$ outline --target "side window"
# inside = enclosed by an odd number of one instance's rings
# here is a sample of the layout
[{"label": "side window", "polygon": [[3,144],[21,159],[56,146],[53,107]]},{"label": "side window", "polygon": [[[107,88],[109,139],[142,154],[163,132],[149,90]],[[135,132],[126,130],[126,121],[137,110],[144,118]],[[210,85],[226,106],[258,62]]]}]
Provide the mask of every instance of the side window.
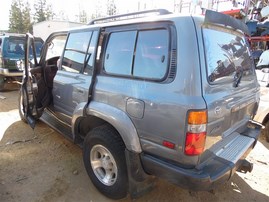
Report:
[{"label": "side window", "polygon": [[168,63],[168,55],[169,41],[169,37],[168,39],[169,34],[167,30],[151,30],[149,31],[140,31],[138,35],[134,65],[133,76],[146,78],[153,79],[162,79],[165,75],[167,71]]},{"label": "side window", "polygon": [[96,49],[98,38],[98,31],[94,31],[92,35],[89,47],[87,53],[86,59],[87,65],[84,70],[84,74],[91,75],[92,75],[94,62]]},{"label": "side window", "polygon": [[150,79],[157,80],[163,79],[167,73],[169,61],[169,31],[166,29],[157,29],[153,30],[137,30],[117,32],[112,32],[109,37],[107,46],[104,57],[104,69],[106,73],[128,76],[138,78]]},{"label": "side window", "polygon": [[81,32],[77,33],[70,33],[66,46],[63,58],[62,67],[62,69],[66,71],[71,72],[79,73],[82,69],[84,64],[90,38],[91,38],[92,32]]},{"label": "side window", "polygon": [[20,38],[10,37],[8,43],[8,50],[9,56],[19,56],[24,54],[24,46],[25,40],[24,38]]},{"label": "side window", "polygon": [[105,54],[104,70],[108,73],[124,75],[131,75],[132,71],[132,63],[134,51],[135,42],[136,38],[136,31],[128,31],[124,32],[119,32],[111,33],[109,39],[109,40]]}]

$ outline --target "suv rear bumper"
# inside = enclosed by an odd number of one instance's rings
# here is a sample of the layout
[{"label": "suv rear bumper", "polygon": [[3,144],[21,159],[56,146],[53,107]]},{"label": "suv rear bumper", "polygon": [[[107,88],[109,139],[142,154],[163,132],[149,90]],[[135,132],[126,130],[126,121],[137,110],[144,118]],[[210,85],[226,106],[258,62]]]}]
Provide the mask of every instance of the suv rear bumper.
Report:
[{"label": "suv rear bumper", "polygon": [[184,188],[196,191],[207,191],[216,188],[216,186],[222,184],[230,179],[237,169],[241,167],[244,162],[244,160],[248,154],[254,147],[259,136],[261,127],[257,125],[257,128],[249,128],[243,133],[239,136],[249,140],[248,146],[244,148],[244,152],[238,157],[236,161],[228,160],[220,156],[213,154],[209,160],[201,166],[199,164],[199,168],[195,168],[189,169],[180,167],[177,165],[170,163],[147,154],[141,155],[142,164],[146,173],[148,173],[165,179],[171,182]]},{"label": "suv rear bumper", "polygon": [[19,76],[17,77],[23,76],[23,71],[16,71],[12,72],[8,70],[10,69],[0,68],[0,75],[7,77],[15,77]]},{"label": "suv rear bumper", "polygon": [[237,164],[237,166],[231,163],[225,161],[219,157],[217,157],[208,165],[201,170],[191,169],[185,169],[168,163],[148,155],[144,155],[142,158],[143,165],[146,172],[165,179],[172,183],[184,188],[196,191],[206,191],[214,189],[217,186],[229,180],[236,170],[240,167],[240,163]]}]

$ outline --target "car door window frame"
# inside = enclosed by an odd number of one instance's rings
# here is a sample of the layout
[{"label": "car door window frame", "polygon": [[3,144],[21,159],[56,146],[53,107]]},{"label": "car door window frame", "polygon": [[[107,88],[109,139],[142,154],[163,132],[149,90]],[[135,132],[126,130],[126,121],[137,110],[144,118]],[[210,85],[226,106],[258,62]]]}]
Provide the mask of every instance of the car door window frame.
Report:
[{"label": "car door window frame", "polygon": [[[87,50],[86,57],[84,63],[87,63],[85,64],[84,65],[84,69],[83,67],[82,73],[85,75],[91,75],[92,77],[94,66],[95,68],[95,60],[97,52],[98,47],[99,35],[99,30],[92,30],[92,36],[91,36],[89,44]],[[91,50],[92,49],[94,50]]]},{"label": "car door window frame", "polygon": [[[85,64],[85,62],[89,46],[93,32],[92,30],[82,30],[84,31],[80,31],[70,32],[68,35],[65,47],[63,53],[63,55],[61,63],[61,70],[68,72],[77,73],[81,73],[84,68]],[[83,33],[87,33],[91,36],[89,38],[85,38],[87,39],[80,45],[86,46],[83,48],[86,50],[80,49],[77,47],[68,47],[70,40],[71,36],[78,34],[82,34]],[[78,68],[76,64],[74,69],[70,66],[75,63],[74,62],[78,62],[77,60],[75,61],[74,58],[74,57],[68,60],[70,60],[70,64],[65,65],[65,56],[70,50],[70,54],[82,54],[80,59],[84,58],[83,59],[79,64],[80,68],[79,66]],[[81,38],[80,41],[82,40]],[[84,47],[79,47],[82,48]]]},{"label": "car door window frame", "polygon": [[[72,31],[68,33],[68,35],[63,52],[62,57],[60,64],[60,70],[77,74],[92,75],[93,68],[95,67],[95,59],[97,50],[97,46],[99,38],[99,33],[100,33],[99,29],[95,29],[88,29],[76,31]],[[89,40],[88,41],[86,45],[86,51],[76,50],[84,55],[83,58],[83,63],[81,63],[81,68],[77,71],[68,71],[64,69],[63,64],[64,60],[64,56],[66,52],[69,39],[69,38],[71,34],[80,33],[84,33],[82,32],[86,32],[90,34]],[[92,64],[91,62],[92,68],[91,69],[88,73],[84,70],[87,68],[88,64],[85,64],[86,62],[89,63],[91,60]],[[94,50],[90,52],[90,50],[91,45],[93,45],[94,48]],[[94,45],[92,42],[93,37],[97,37],[95,39]],[[90,54],[90,58],[89,58],[88,57],[89,56],[89,52]],[[87,58],[89,59],[88,62],[87,59]],[[70,48],[69,50],[71,50]]]},{"label": "car door window frame", "polygon": [[[67,32],[57,32],[55,33],[54,33],[48,37],[46,41],[45,41],[43,46],[41,50],[40,65],[44,65],[43,66],[46,64],[47,58],[47,54],[49,46],[48,47],[49,43],[50,42],[54,39],[59,36],[67,36]],[[60,56],[61,58],[62,54],[62,52]],[[66,42],[65,43],[66,45]],[[65,45],[64,46],[65,48]]]}]

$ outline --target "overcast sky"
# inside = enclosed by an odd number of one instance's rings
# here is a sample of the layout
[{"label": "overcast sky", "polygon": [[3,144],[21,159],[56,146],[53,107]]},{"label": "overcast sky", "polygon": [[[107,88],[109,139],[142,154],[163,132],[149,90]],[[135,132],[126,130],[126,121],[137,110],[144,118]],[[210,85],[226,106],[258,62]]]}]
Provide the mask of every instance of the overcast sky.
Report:
[{"label": "overcast sky", "polygon": [[11,0],[5,0],[1,2],[1,6],[0,19],[0,30],[4,30],[8,29],[8,25],[9,13],[11,2]]},{"label": "overcast sky", "polygon": [[[70,21],[74,22],[78,20],[79,11],[85,10],[88,16],[89,17],[96,12],[96,5],[100,6],[100,2],[107,2],[107,0],[46,0],[47,4],[51,4],[53,11],[56,15],[65,17]],[[179,0],[114,0],[116,4],[119,13],[125,13],[139,10],[138,9],[138,2],[140,2],[140,10],[158,8],[164,8],[174,12],[173,7],[174,2],[179,2]],[[0,9],[1,7],[0,18],[0,30],[8,30],[9,24],[9,13],[11,6],[12,0],[1,0]],[[33,8],[35,0],[21,0],[24,1],[28,1]],[[147,4],[148,8],[145,8],[145,4]],[[231,4],[228,0],[228,6]],[[35,10],[32,8],[31,13]],[[197,7],[198,11],[201,9]],[[195,0],[191,2],[196,2]],[[226,3],[221,3],[224,4]]]},{"label": "overcast sky", "polygon": [[[58,15],[60,11],[64,11],[72,21],[75,16],[79,10],[79,6],[83,7],[86,2],[89,6],[89,3],[93,0],[47,0],[47,4],[51,4],[54,12]],[[7,30],[9,25],[9,13],[11,6],[12,0],[3,0],[1,1],[0,24],[0,30]],[[35,1],[36,0],[28,0],[28,1],[32,7],[33,6]],[[32,12],[33,12],[33,8],[32,8]]]},{"label": "overcast sky", "polygon": [[[95,12],[95,7],[97,1],[98,3],[98,0],[47,0],[47,4],[51,4],[54,12],[58,15],[62,13],[66,16],[67,16],[70,21],[76,21],[78,14],[80,10],[84,10],[89,14],[91,14]],[[9,13],[11,6],[12,0],[1,0],[1,6],[0,4],[1,9],[0,16],[0,30],[7,30],[9,25]],[[120,13],[125,12],[136,11],[138,7],[138,2],[139,0],[114,0],[117,4],[117,8]],[[147,2],[149,5],[153,5],[157,7],[158,8],[165,8],[171,10],[171,6],[174,1],[175,0],[140,0],[141,3],[141,9],[143,9],[143,2]],[[35,1],[36,0],[28,0],[31,6],[33,6]],[[33,8],[32,8],[32,12],[33,12]],[[105,2],[105,0],[102,1]]]}]

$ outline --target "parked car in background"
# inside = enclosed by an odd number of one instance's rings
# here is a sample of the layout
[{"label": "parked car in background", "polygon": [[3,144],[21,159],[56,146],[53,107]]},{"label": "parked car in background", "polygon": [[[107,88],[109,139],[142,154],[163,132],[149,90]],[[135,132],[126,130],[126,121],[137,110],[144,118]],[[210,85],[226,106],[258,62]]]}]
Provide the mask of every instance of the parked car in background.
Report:
[{"label": "parked car in background", "polygon": [[254,118],[254,120],[263,124],[264,126],[262,133],[265,137],[268,143],[269,141],[269,88],[267,87],[261,87],[260,91],[261,93],[259,106],[257,114]]},{"label": "parked car in background", "polygon": [[269,50],[264,50],[260,56],[259,59],[258,63],[256,65],[256,70],[258,81],[259,81],[261,86],[264,86],[269,87]]},{"label": "parked car in background", "polygon": [[[260,133],[261,125],[252,120],[258,108],[260,89],[256,76],[254,63],[244,33],[248,31],[246,25],[229,16],[208,10],[204,16],[176,15],[161,9],[108,17],[94,20],[89,25],[66,32],[59,32],[51,34],[44,44],[40,60],[28,67],[29,53],[26,53],[25,73],[20,93],[19,110],[21,118],[34,128],[36,120],[40,119],[64,135],[83,147],[83,159],[86,170],[96,188],[106,196],[115,199],[124,198],[129,192],[133,198],[138,196],[150,187],[152,176],[157,176],[190,190],[211,190],[230,179],[236,171],[247,172],[252,170],[252,165],[245,158],[255,145]],[[27,47],[35,46],[32,37],[27,34]]]},{"label": "parked car in background", "polygon": [[259,106],[257,114],[254,119],[264,125],[264,130],[263,128],[262,133],[266,138],[267,142],[269,142],[269,50],[266,50],[260,55],[259,60],[256,66],[256,71],[257,79],[261,87],[260,93],[261,91],[261,93]]},{"label": "parked car in background", "polygon": [[[23,62],[25,55],[25,34],[3,33],[4,34],[0,34],[0,91],[4,90],[5,88],[5,83],[21,82],[23,74],[24,66],[24,62]],[[41,46],[42,48],[43,41],[41,38],[37,38],[36,37],[35,42],[36,53],[38,57],[40,56]]]}]

